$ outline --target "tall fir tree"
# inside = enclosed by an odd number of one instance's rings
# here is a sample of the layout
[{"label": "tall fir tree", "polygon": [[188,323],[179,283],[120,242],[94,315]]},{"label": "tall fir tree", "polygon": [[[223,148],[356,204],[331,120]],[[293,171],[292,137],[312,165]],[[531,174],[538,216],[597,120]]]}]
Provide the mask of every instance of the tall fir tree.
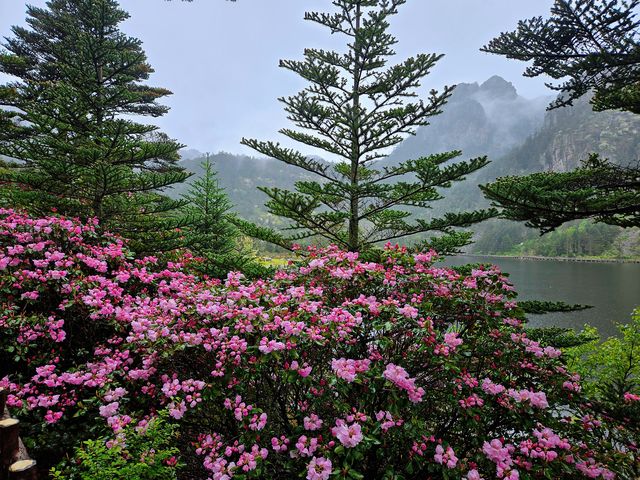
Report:
[{"label": "tall fir tree", "polygon": [[[640,114],[640,23],[636,14],[640,1],[600,0],[556,0],[548,18],[537,17],[519,22],[516,31],[502,33],[481,50],[532,63],[523,74],[532,77],[544,74],[563,82],[547,85],[560,94],[550,109],[571,105],[574,100],[588,94],[593,94],[591,101],[595,110],[622,110]],[[593,155],[579,168],[570,172],[547,172],[518,177],[505,177],[481,187],[486,197],[503,209],[502,214],[505,218],[521,221],[539,229],[543,233],[551,231],[567,221],[588,218],[613,225],[640,226],[640,170],[635,159],[628,159],[627,164],[617,165]]]},{"label": "tall fir tree", "polygon": [[314,174],[320,179],[298,182],[295,191],[272,188],[260,188],[269,198],[267,205],[271,213],[290,219],[289,233],[281,234],[243,223],[248,234],[285,246],[312,237],[321,237],[351,251],[365,250],[380,242],[391,241],[411,235],[439,232],[447,238],[437,244],[452,249],[468,242],[468,236],[459,234],[457,229],[491,217],[495,212],[448,213],[441,218],[424,219],[421,214],[414,217],[409,210],[415,207],[429,208],[430,203],[442,198],[440,191],[487,164],[486,157],[451,163],[462,152],[454,151],[407,160],[396,165],[383,165],[380,161],[391,149],[419,126],[427,125],[429,118],[440,113],[453,88],[447,87],[440,93],[433,89],[426,100],[417,99],[417,89],[442,55],[420,54],[395,65],[388,65],[397,42],[389,32],[389,20],[407,0],[334,0],[332,13],[307,12],[305,19],[328,28],[333,33],[341,34],[347,41],[345,53],[308,48],[302,61],[282,60],[280,66],[297,74],[310,84],[299,93],[281,100],[289,119],[302,130],[282,129],[280,133],[297,142],[320,150],[339,160],[336,164],[320,161],[274,142],[243,139],[243,143],[263,154]]},{"label": "tall fir tree", "polygon": [[26,28],[15,26],[0,55],[0,71],[17,79],[0,86],[0,123],[13,125],[0,133],[0,153],[16,160],[15,167],[1,177],[5,188],[13,186],[11,201],[25,205],[37,213],[50,212],[53,207],[61,214],[83,218],[98,217],[102,226],[132,239],[134,248],[144,252],[170,249],[182,244],[182,234],[176,229],[185,222],[173,213],[184,204],[162,195],[160,191],[190,176],[178,165],[180,145],[155,127],[134,121],[138,116],[159,117],[169,110],[157,101],[172,92],[145,84],[153,70],[148,63],[140,40],[125,35],[118,27],[128,17],[115,0],[50,0],[44,8],[28,6]]}]

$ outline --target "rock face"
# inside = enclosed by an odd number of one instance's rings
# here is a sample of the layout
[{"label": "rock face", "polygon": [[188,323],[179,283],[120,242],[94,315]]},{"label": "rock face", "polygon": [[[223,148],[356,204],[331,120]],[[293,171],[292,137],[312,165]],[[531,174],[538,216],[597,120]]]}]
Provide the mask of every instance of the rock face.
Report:
[{"label": "rock face", "polygon": [[636,163],[640,157],[640,117],[627,112],[593,112],[587,99],[581,99],[573,106],[546,112],[543,123],[538,130],[533,132],[522,144],[514,148],[505,155],[496,159],[483,173],[481,180],[486,181],[505,175],[529,173],[537,171],[565,171],[575,168],[591,153],[598,153],[603,157],[619,164]]},{"label": "rock face", "polygon": [[415,136],[408,138],[391,153],[388,160],[393,163],[434,153],[452,150],[462,150],[466,158],[487,155],[493,158],[504,155],[513,148],[521,144],[530,135],[540,127],[543,121],[547,98],[529,100],[519,96],[514,86],[499,76],[493,76],[483,83],[459,84],[451,97],[442,114],[432,118],[430,125],[418,129]]},{"label": "rock face", "polygon": [[516,89],[511,82],[507,81],[500,76],[494,75],[488,79],[477,89],[482,93],[486,95],[491,99],[502,99],[506,101],[516,101],[519,97]]},{"label": "rock face", "polygon": [[536,170],[565,171],[576,167],[581,159],[585,158],[589,153],[594,152],[619,164],[626,164],[640,158],[640,116],[625,112],[593,112],[587,99],[582,99],[572,108],[554,110],[548,113],[541,129],[537,135],[547,139],[548,146],[539,153]]}]

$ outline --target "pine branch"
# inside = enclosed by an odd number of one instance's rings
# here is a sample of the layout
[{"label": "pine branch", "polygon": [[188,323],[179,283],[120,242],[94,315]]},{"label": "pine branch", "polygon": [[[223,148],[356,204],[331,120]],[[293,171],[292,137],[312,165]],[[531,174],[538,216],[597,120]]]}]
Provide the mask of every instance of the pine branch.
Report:
[{"label": "pine branch", "polygon": [[[548,19],[537,17],[519,22],[516,31],[503,33],[483,47],[482,51],[501,55],[522,61],[531,61],[532,65],[526,68],[524,75],[532,77],[545,74],[557,80],[569,78],[562,83],[547,85],[552,89],[562,94],[549,108],[555,108],[572,105],[575,100],[594,89],[596,95],[592,101],[597,110],[622,108],[640,114],[637,91],[640,78],[639,20],[635,16],[640,1],[636,0],[621,3],[616,0],[591,1],[585,2],[577,0],[556,0]],[[627,96],[626,101],[618,98],[620,91],[636,91],[631,100]]]},{"label": "pine branch", "polygon": [[501,216],[510,220],[525,221],[527,225],[538,229],[543,233],[548,233],[567,221],[588,218],[605,223],[627,227],[640,225],[640,182],[637,168],[621,167],[599,159],[598,155],[592,155],[581,168],[571,172],[562,173],[548,172],[533,174],[522,177],[503,177],[492,183],[480,187],[487,198],[491,199],[494,206],[503,208]]},{"label": "pine branch", "polygon": [[329,180],[334,180],[329,174],[329,164],[311,159],[294,150],[280,147],[279,143],[269,142],[262,142],[255,140],[242,138],[241,144],[248,146],[268,157],[277,159],[290,165],[298,167],[310,172],[318,175]]}]

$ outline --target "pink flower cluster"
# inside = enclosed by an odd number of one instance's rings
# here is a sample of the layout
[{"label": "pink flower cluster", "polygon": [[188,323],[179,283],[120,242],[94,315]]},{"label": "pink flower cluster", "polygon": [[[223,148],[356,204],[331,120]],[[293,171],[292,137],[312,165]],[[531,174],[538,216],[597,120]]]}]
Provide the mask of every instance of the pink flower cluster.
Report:
[{"label": "pink flower cluster", "polygon": [[483,452],[487,458],[496,464],[496,477],[501,479],[516,480],[520,478],[518,470],[513,468],[514,463],[512,455],[516,448],[512,444],[503,445],[503,442],[498,439],[494,439],[489,442],[484,442],[483,447]]},{"label": "pink flower cluster", "polygon": [[307,471],[307,480],[328,480],[332,472],[332,463],[330,460],[323,457],[313,457],[308,466]]},{"label": "pink flower cluster", "polygon": [[386,367],[385,371],[383,373],[384,378],[388,380],[399,388],[406,391],[411,402],[416,403],[421,402],[425,391],[422,387],[417,387],[415,383],[415,379],[410,378],[408,372],[403,368],[390,362]]},{"label": "pink flower cluster", "polygon": [[624,398],[625,402],[629,403],[636,402],[640,402],[640,395],[634,394],[630,392],[625,392],[624,394]]},{"label": "pink flower cluster", "polygon": [[450,446],[447,446],[446,451],[441,445],[437,445],[435,451],[434,460],[439,464],[443,464],[447,466],[447,468],[452,469],[456,467],[458,460],[453,450]]},{"label": "pink flower cluster", "polygon": [[358,445],[362,441],[363,437],[361,425],[357,423],[348,424],[343,419],[336,419],[336,426],[332,428],[332,434],[339,440],[341,444],[347,448],[352,448]]},{"label": "pink flower cluster", "polygon": [[376,413],[375,417],[378,422],[382,422],[380,426],[383,432],[385,432],[393,427],[399,427],[403,425],[404,421],[403,419],[394,419],[393,415],[388,411],[380,411]]},{"label": "pink flower cluster", "polygon": [[332,359],[331,366],[337,377],[342,379],[350,383],[354,381],[357,374],[366,372],[369,368],[371,362],[367,359],[359,360],[341,358],[339,359]]},{"label": "pink flower cluster", "polygon": [[304,417],[303,423],[305,429],[310,431],[319,430],[323,424],[323,420],[319,418],[317,414],[312,414],[309,416]]},{"label": "pink flower cluster", "polygon": [[529,390],[522,390],[518,391],[513,389],[509,389],[508,394],[511,397],[516,401],[521,403],[527,401],[534,407],[544,409],[549,407],[545,392],[536,392]]},{"label": "pink flower cluster", "polygon": [[534,459],[538,458],[546,462],[550,462],[556,459],[559,454],[557,450],[570,450],[571,446],[567,440],[560,437],[549,428],[535,429],[534,434],[536,440],[527,440],[520,443],[520,452],[527,456]]},{"label": "pink flower cluster", "polygon": [[532,353],[539,358],[544,357],[553,358],[557,358],[562,354],[561,350],[555,348],[550,346],[545,347],[541,347],[540,343],[532,340],[527,337],[525,333],[519,334],[512,334],[511,337],[513,341],[517,343],[521,343],[526,346],[526,351]]}]

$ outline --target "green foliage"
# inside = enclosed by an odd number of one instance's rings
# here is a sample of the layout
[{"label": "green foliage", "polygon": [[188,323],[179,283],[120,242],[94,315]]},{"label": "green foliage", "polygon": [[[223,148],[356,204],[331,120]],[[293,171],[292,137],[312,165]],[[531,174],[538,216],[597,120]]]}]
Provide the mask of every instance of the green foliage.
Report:
[{"label": "green foliage", "polygon": [[639,171],[634,168],[625,168],[600,159],[597,154],[592,154],[582,167],[565,173],[549,172],[537,173],[521,177],[503,177],[492,183],[480,187],[485,195],[493,204],[504,208],[502,216],[511,220],[524,221],[527,226],[537,228],[544,233],[549,232],[566,222],[576,219],[592,218],[599,222],[626,227],[640,226],[640,186]]},{"label": "green foliage", "polygon": [[126,426],[115,438],[103,438],[85,441],[81,447],[76,448],[74,458],[62,463],[51,470],[51,475],[54,480],[151,480],[160,479],[167,480],[176,479],[178,466],[177,459],[179,451],[176,446],[177,426],[168,423],[166,411],[151,420],[143,427]]},{"label": "green foliage", "polygon": [[[590,328],[577,333],[574,329],[558,327],[543,327],[541,328],[527,328],[527,335],[530,339],[538,342],[545,346],[551,346],[564,349],[580,346],[599,339],[599,335]],[[523,301],[518,304],[522,306]]]},{"label": "green foliage", "polygon": [[[416,250],[423,250],[423,251],[432,249],[444,256],[454,255],[461,253],[461,248],[472,243],[472,239],[473,233],[465,231],[454,231],[445,235],[437,237],[432,237],[419,243],[415,246]],[[477,219],[479,221],[486,219],[480,214],[481,218]],[[475,215],[478,212],[472,212],[471,216]]]},{"label": "green foliage", "polygon": [[639,229],[626,229],[601,223],[595,223],[590,220],[582,220],[562,225],[552,232],[541,236],[537,231],[529,229],[518,223],[503,220],[495,222],[482,231],[481,237],[473,244],[473,252],[478,253],[552,257],[591,257],[614,258],[631,258],[640,256],[640,242],[638,238]]},{"label": "green foliage", "polygon": [[543,314],[555,312],[570,312],[583,310],[591,308],[591,306],[578,304],[570,305],[563,302],[542,301],[536,300],[530,300],[528,301],[519,301],[518,304],[527,314]]},{"label": "green foliage", "polygon": [[[601,342],[599,338],[568,352],[570,360],[568,366],[579,373],[584,380],[584,388],[593,396],[599,400],[608,403],[624,403],[624,394],[628,392],[640,394],[640,309],[634,312],[631,323],[624,325],[619,325],[620,336],[610,338]],[[593,327],[586,327],[585,332],[592,336],[597,336],[597,330]]]},{"label": "green foliage", "polygon": [[296,183],[294,191],[273,187],[260,189],[269,197],[267,205],[269,211],[290,221],[287,236],[249,227],[246,232],[282,245],[318,237],[351,251],[365,250],[377,244],[408,236],[432,232],[451,236],[445,242],[449,250],[469,243],[466,236],[456,235],[456,230],[496,215],[492,209],[468,213],[449,213],[438,218],[426,219],[409,211],[413,208],[424,209],[442,198],[440,190],[462,180],[488,163],[486,156],[451,164],[462,152],[454,151],[402,161],[392,166],[380,166],[379,162],[391,148],[439,113],[453,90],[447,86],[440,94],[433,89],[426,100],[416,100],[416,89],[442,56],[433,54],[419,54],[398,64],[388,66],[396,40],[388,31],[390,19],[407,0],[335,0],[336,11],[331,13],[308,12],[304,17],[348,38],[347,51],[343,53],[306,48],[303,61],[282,60],[280,65],[304,78],[310,85],[296,95],[281,99],[290,120],[303,131],[281,129],[280,133],[295,141],[320,150],[338,159],[336,163],[323,162],[272,142],[243,139],[243,143],[262,154],[312,174],[319,180],[303,180]]},{"label": "green foliage", "polygon": [[223,278],[231,270],[251,270],[252,275],[264,273],[256,263],[251,252],[243,243],[241,235],[233,222],[232,206],[224,190],[219,186],[216,173],[209,155],[207,155],[201,166],[203,172],[201,176],[194,181],[187,192],[183,195],[183,199],[188,203],[183,209],[182,215],[190,219],[190,225],[184,230],[185,242],[192,253],[203,260],[196,264],[199,271],[210,276]]},{"label": "green foliage", "polygon": [[[526,255],[561,256],[568,257],[597,256],[603,257],[615,254],[614,250],[616,240],[622,232],[620,228],[600,223],[594,223],[588,220],[569,223],[546,235],[525,241],[513,249],[515,252]],[[623,256],[622,251],[616,256]]]},{"label": "green foliage", "polygon": [[291,242],[285,237],[274,230],[253,223],[240,218],[233,218],[232,221],[242,232],[251,237],[257,238],[264,241],[278,246],[286,250],[292,251]]},{"label": "green foliage", "polygon": [[178,165],[180,145],[159,131],[157,127],[134,122],[130,116],[160,117],[169,109],[156,101],[172,92],[145,84],[153,70],[148,63],[140,41],[121,32],[118,26],[129,17],[114,0],[50,0],[45,8],[29,6],[27,10],[27,27],[14,27],[0,54],[0,72],[17,79],[0,86],[0,124],[13,126],[0,131],[0,153],[17,161],[11,170],[2,172],[2,184],[14,186],[2,196],[11,206],[22,205],[37,214],[50,212],[53,207],[59,213],[84,219],[96,216],[105,228],[134,240],[134,249],[154,252],[180,246],[181,235],[175,230],[186,222],[173,213],[183,204],[159,194],[164,189],[190,176]]},{"label": "green foliage", "polygon": [[[612,436],[625,436],[619,440],[639,445],[640,441],[640,308],[633,313],[631,323],[619,326],[620,336],[610,338],[602,342],[598,339],[568,350],[568,367],[572,370],[578,372],[582,378],[583,389],[596,408],[609,417],[621,422],[627,429],[612,431]],[[640,474],[640,458],[635,452],[635,475]],[[592,327],[586,327],[585,331],[592,336],[597,336],[597,330]]]}]

